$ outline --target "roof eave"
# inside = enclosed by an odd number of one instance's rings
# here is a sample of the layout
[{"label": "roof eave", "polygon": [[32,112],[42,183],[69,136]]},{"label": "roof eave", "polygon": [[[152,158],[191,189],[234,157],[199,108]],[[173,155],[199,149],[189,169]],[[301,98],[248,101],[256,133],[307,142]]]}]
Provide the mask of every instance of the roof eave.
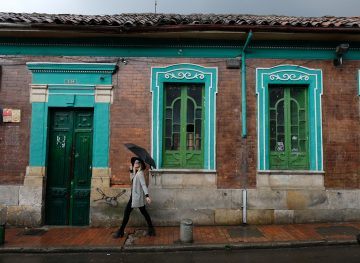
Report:
[{"label": "roof eave", "polygon": [[94,32],[103,33],[128,34],[160,32],[182,32],[195,31],[199,32],[204,31],[243,32],[247,32],[251,30],[254,32],[275,32],[298,33],[310,33],[345,34],[360,34],[360,27],[317,27],[283,26],[253,25],[177,25],[144,26],[135,26],[131,27],[123,26],[89,25],[74,25],[52,24],[27,24],[23,23],[19,24],[11,23],[0,23],[0,31],[13,29],[30,31],[34,30],[38,32],[44,30],[70,31],[94,33]]}]

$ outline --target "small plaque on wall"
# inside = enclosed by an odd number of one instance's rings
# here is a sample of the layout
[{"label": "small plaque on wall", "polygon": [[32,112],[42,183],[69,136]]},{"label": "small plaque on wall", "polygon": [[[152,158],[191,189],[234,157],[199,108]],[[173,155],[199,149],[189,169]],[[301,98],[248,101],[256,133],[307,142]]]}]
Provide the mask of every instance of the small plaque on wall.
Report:
[{"label": "small plaque on wall", "polygon": [[20,109],[14,109],[4,108],[2,114],[3,118],[3,122],[20,122],[21,120],[21,113]]},{"label": "small plaque on wall", "polygon": [[20,122],[21,120],[21,111],[18,109],[13,109],[12,112],[12,122]]}]

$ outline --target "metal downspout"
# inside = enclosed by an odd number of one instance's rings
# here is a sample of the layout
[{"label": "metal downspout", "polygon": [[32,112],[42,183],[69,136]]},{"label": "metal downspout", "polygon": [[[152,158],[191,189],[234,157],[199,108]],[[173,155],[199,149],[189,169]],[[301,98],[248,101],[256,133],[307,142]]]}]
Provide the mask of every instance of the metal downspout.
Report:
[{"label": "metal downspout", "polygon": [[[246,49],[252,38],[253,34],[251,30],[250,30],[247,37],[246,41],[243,47],[241,55],[242,61],[241,65],[242,65],[241,75],[242,91],[242,137],[246,142],[247,132],[247,101],[246,96],[247,98],[246,71]],[[246,158],[248,157],[243,155],[242,169],[245,180],[244,188],[242,192],[242,220],[243,224],[247,224],[247,168],[247,161]]]},{"label": "metal downspout", "polygon": [[247,109],[246,90],[246,49],[248,45],[251,40],[253,35],[252,31],[250,31],[248,35],[245,43],[243,47],[241,56],[242,58],[242,71],[241,69],[242,77],[242,137],[246,139],[247,133]]}]

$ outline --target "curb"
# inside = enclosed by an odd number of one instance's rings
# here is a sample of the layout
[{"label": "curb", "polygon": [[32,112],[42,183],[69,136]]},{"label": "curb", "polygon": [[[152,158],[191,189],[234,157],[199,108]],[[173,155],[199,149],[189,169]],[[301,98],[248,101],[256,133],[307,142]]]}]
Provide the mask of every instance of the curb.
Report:
[{"label": "curb", "polygon": [[258,249],[265,249],[288,248],[308,247],[325,246],[336,246],[351,245],[355,245],[358,243],[354,240],[348,240],[344,241],[340,240],[332,240],[330,241],[307,241],[285,242],[277,242],[255,243],[243,243],[221,244],[205,244],[181,245],[159,246],[145,246],[123,247],[123,252],[161,252],[188,251],[198,251],[221,250],[235,250]]},{"label": "curb", "polygon": [[0,247],[0,254],[9,253],[67,253],[96,252],[119,253],[135,252],[139,253],[154,252],[163,252],[186,251],[199,251],[222,250],[235,250],[258,249],[294,248],[304,247],[333,246],[356,245],[358,241],[354,240],[331,240],[327,241],[307,241],[285,242],[248,243],[218,244],[189,244],[169,245],[147,246],[142,246],[96,247],[32,247],[25,248],[21,247]]},{"label": "curb", "polygon": [[35,254],[40,253],[38,254],[45,253],[71,253],[92,252],[122,252],[122,247],[118,246],[120,247],[29,247],[25,248],[21,247],[10,247],[0,248],[0,254],[11,253],[33,253]]}]

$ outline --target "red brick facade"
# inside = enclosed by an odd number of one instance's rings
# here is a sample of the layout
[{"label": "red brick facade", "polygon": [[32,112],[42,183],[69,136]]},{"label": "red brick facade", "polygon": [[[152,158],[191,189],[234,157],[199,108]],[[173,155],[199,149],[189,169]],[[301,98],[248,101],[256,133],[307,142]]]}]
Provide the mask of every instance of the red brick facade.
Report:
[{"label": "red brick facade", "polygon": [[31,106],[29,102],[29,84],[31,81],[31,76],[26,68],[25,63],[13,63],[16,65],[7,65],[6,60],[2,67],[2,73],[0,91],[0,108],[21,109],[21,123],[0,123],[0,154],[1,158],[0,163],[0,184],[22,184],[23,180],[29,160],[30,123],[31,121]]},{"label": "red brick facade", "polygon": [[[255,87],[255,68],[260,67],[271,67],[283,64],[289,64],[300,65],[311,68],[322,69],[323,75],[322,113],[323,119],[323,142],[325,181],[325,188],[360,188],[360,145],[359,136],[360,132],[359,99],[357,92],[357,76],[360,65],[359,61],[346,61],[342,67],[334,68],[332,61],[251,59],[247,60],[247,113],[248,135],[246,139],[241,138],[241,73],[239,69],[226,69],[225,59],[176,59],[154,58],[129,58],[127,65],[120,64],[119,69],[113,76],[114,92],[114,102],[111,106],[110,164],[113,184],[129,184],[127,171],[131,154],[122,144],[129,142],[139,144],[150,150],[151,146],[151,96],[150,87],[151,67],[165,66],[180,63],[192,63],[207,67],[218,67],[218,87],[216,117],[217,133],[216,163],[219,188],[227,188],[256,187],[257,149],[257,132],[256,121],[257,115]],[[31,112],[31,106],[29,100],[29,85],[31,81],[31,75],[24,62],[19,65],[3,65],[0,92],[0,107],[21,109],[21,123],[17,124],[1,123],[0,128],[0,184],[21,184],[29,161],[29,151]],[[20,60],[24,61],[42,61],[79,62],[80,58],[76,60],[50,57],[39,58],[29,57]]]}]

